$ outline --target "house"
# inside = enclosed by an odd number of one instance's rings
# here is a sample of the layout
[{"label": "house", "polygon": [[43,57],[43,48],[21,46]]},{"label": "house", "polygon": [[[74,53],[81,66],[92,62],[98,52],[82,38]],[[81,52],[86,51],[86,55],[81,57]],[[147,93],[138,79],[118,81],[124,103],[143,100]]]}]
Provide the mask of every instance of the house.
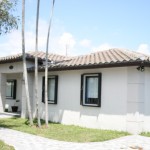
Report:
[{"label": "house", "polygon": [[[139,133],[143,131],[150,131],[150,77],[150,56],[136,52],[120,49],[111,49],[109,50],[96,52],[87,55],[72,57],[67,57],[53,54],[49,54],[49,62],[48,92],[48,98],[49,120],[62,123],[64,124],[75,125],[92,128],[107,129],[125,131],[132,133]],[[17,54],[17,55],[0,58],[0,111],[3,112],[7,103],[9,111],[11,111],[11,106],[14,105],[14,99],[18,99],[21,101],[17,104],[19,107],[19,111],[21,111],[21,117],[27,117],[27,110],[24,85],[23,77],[22,58],[22,54]],[[35,113],[36,102],[34,100],[34,59],[36,54],[38,56],[39,66],[39,97],[41,101],[40,106],[41,118],[44,118],[45,113],[44,106],[45,108],[44,97],[44,73],[45,65],[44,67],[45,53],[43,52],[29,52],[26,54],[28,73],[28,77],[30,96],[33,116]]]}]

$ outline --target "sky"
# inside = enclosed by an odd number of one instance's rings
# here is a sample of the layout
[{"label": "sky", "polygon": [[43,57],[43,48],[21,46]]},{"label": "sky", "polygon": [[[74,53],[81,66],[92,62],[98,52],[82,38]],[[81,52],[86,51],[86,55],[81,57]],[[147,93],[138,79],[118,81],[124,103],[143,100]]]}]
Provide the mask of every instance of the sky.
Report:
[{"label": "sky", "polygon": [[[55,5],[50,37],[49,46],[49,52],[63,55],[67,55],[71,56],[88,54],[97,51],[106,50],[112,48],[121,48],[144,53],[150,54],[150,10],[149,8],[150,4],[150,0],[55,0]],[[35,32],[36,14],[36,10],[37,0],[26,0],[25,34],[26,36],[26,51],[35,51]],[[20,21],[18,30],[15,30],[8,34],[0,36],[0,55],[4,56],[21,52],[21,21]],[[46,41],[48,28],[49,18],[51,10],[52,0],[41,0],[40,5],[39,30],[39,51],[46,51]],[[21,20],[21,5],[22,1],[18,0],[18,3],[15,14],[20,16]]]}]

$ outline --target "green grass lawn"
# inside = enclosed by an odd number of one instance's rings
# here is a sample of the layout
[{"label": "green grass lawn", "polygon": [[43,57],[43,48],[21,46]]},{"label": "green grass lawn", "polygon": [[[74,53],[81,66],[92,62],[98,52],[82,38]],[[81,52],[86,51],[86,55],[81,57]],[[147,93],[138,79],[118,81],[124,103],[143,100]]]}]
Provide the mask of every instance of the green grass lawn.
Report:
[{"label": "green grass lawn", "polygon": [[150,132],[143,132],[139,135],[150,137]]},{"label": "green grass lawn", "polygon": [[71,125],[64,125],[57,123],[49,123],[49,127],[47,129],[43,124],[41,128],[36,127],[36,125],[31,127],[29,126],[29,122],[27,119],[15,118],[11,118],[7,119],[0,119],[0,127],[4,127],[20,131],[36,135],[42,136],[47,138],[59,140],[63,141],[80,142],[95,142],[108,140],[121,137],[123,136],[130,135],[126,132],[122,132],[106,130],[102,130],[85,128],[80,127]]},{"label": "green grass lawn", "polygon": [[13,147],[6,144],[2,141],[0,139],[0,150],[14,150],[14,148]]}]

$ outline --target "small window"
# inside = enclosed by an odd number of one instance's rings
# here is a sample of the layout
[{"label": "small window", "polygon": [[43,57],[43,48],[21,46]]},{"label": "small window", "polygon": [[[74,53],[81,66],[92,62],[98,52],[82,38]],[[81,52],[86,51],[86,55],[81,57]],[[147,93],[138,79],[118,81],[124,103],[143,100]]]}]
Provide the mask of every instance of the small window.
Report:
[{"label": "small window", "polygon": [[92,74],[85,74],[81,75],[81,105],[86,106],[91,106],[100,107],[101,103],[101,74],[99,73],[96,73]]},{"label": "small window", "polygon": [[[57,97],[58,83],[58,76],[48,76],[48,103],[51,104],[57,104]],[[42,93],[42,102],[46,101],[45,100],[44,96],[45,94],[45,88],[44,90],[45,86],[45,77],[43,77],[43,82],[42,86],[43,84],[42,90],[43,88]]]},{"label": "small window", "polygon": [[7,80],[6,85],[6,98],[11,99],[16,99],[16,82],[18,81],[14,80]]}]

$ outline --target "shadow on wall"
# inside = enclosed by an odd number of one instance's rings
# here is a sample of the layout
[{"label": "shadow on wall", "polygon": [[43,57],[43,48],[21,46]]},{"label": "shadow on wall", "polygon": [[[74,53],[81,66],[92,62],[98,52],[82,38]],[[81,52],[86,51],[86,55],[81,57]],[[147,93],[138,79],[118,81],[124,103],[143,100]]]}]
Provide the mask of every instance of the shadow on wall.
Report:
[{"label": "shadow on wall", "polygon": [[[115,117],[119,115],[108,114],[110,115],[106,114],[108,115],[101,113],[99,113],[99,110],[95,111],[94,112],[94,108],[89,108],[93,111],[89,111],[89,109],[81,110],[82,111],[77,111],[66,109],[60,109],[57,111],[55,111],[49,110],[49,120],[53,122],[60,123],[68,124],[69,125],[81,125],[86,127],[88,124],[88,128],[89,127],[94,127],[99,126],[100,128],[100,124],[102,120],[106,118],[108,121],[110,117],[115,118],[117,118]],[[45,120],[45,111],[42,111],[41,116],[41,118]],[[122,117],[120,114],[119,117]],[[89,126],[90,125],[91,123],[91,126]],[[122,123],[121,121],[120,123]],[[93,124],[94,123],[96,124]]]},{"label": "shadow on wall", "polygon": [[[58,103],[57,105],[49,104],[49,120],[55,122],[68,122],[66,123],[72,122],[72,124],[74,124],[82,119],[83,120],[87,118],[90,118],[94,120],[98,120],[102,117],[100,116],[125,116],[127,111],[126,110],[126,104],[123,109],[121,106],[123,104],[114,105],[116,104],[110,103],[105,103],[104,99],[100,107],[93,107],[83,106],[79,104],[80,102],[78,101],[73,104],[72,105],[71,101],[62,105],[63,104]],[[45,106],[46,105],[42,104],[40,112],[41,112],[41,118],[44,119],[45,119]]]}]

